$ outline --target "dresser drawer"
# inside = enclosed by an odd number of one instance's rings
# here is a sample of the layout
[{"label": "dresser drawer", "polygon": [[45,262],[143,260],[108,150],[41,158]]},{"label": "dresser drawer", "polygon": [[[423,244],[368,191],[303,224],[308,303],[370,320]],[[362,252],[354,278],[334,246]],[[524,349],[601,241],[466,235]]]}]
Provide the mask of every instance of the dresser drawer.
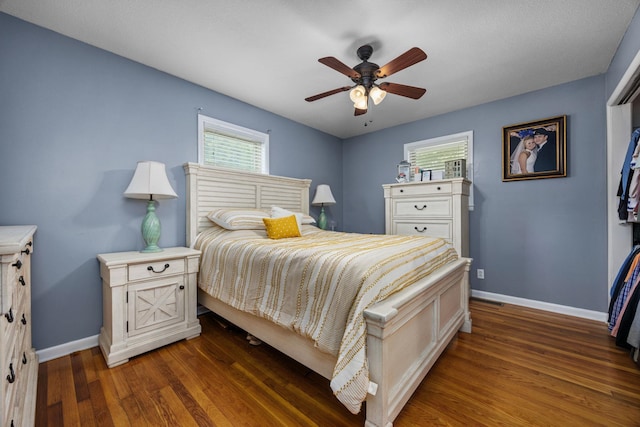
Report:
[{"label": "dresser drawer", "polygon": [[391,196],[395,198],[396,197],[409,196],[437,195],[439,194],[450,195],[452,191],[452,187],[451,182],[439,182],[435,181],[432,183],[420,183],[420,185],[413,184],[409,184],[401,186],[395,186],[391,187]]},{"label": "dresser drawer", "polygon": [[403,217],[422,218],[443,217],[450,218],[452,214],[451,198],[432,198],[397,199],[393,204],[394,214],[394,218],[398,219]]},{"label": "dresser drawer", "polygon": [[128,277],[130,281],[132,281],[169,276],[184,273],[185,266],[184,266],[184,258],[178,258],[160,261],[128,265]]},{"label": "dresser drawer", "polygon": [[404,235],[416,235],[442,238],[451,242],[452,236],[452,221],[398,221],[394,223],[395,234]]}]

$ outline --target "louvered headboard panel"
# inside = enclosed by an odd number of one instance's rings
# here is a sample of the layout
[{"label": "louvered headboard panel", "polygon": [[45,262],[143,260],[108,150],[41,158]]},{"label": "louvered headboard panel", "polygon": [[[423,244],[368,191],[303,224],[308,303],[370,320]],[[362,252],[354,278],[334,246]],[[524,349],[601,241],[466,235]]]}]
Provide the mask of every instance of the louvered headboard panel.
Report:
[{"label": "louvered headboard panel", "polygon": [[199,232],[212,225],[206,216],[214,207],[228,207],[268,209],[272,206],[277,206],[297,212],[309,213],[309,188],[312,180],[306,179],[299,179],[252,173],[229,169],[201,165],[196,163],[186,163],[184,167],[186,176],[187,194],[186,208],[187,214],[187,245],[191,246]]}]

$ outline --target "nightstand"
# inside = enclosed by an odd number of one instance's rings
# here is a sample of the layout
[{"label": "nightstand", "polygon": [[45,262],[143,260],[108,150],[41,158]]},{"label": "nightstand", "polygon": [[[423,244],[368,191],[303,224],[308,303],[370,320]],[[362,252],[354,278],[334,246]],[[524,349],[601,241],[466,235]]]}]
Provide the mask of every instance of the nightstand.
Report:
[{"label": "nightstand", "polygon": [[127,252],[104,254],[98,255],[103,293],[103,325],[100,332],[99,345],[109,368],[128,362],[129,358],[170,343],[199,336],[202,329],[196,316],[197,306],[197,273],[199,269],[200,251],[183,247],[174,247],[155,253]]}]

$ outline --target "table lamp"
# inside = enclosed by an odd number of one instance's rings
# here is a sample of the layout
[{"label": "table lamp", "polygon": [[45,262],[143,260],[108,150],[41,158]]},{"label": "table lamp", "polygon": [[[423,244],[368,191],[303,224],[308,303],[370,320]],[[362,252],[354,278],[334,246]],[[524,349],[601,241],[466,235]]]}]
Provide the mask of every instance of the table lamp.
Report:
[{"label": "table lamp", "polygon": [[158,218],[155,213],[155,199],[178,198],[170,184],[167,177],[164,164],[152,161],[139,161],[137,165],[133,178],[124,193],[125,197],[139,199],[148,199],[147,206],[147,213],[143,220],[141,228],[143,238],[147,247],[140,252],[161,252],[162,250],[157,244],[160,237],[161,226]]},{"label": "table lamp", "polygon": [[318,220],[318,227],[321,229],[326,230],[327,224],[327,219],[324,210],[324,205],[332,205],[336,203],[331,191],[330,186],[326,184],[321,184],[317,186],[315,196],[312,202],[312,205],[321,205],[321,211]]}]

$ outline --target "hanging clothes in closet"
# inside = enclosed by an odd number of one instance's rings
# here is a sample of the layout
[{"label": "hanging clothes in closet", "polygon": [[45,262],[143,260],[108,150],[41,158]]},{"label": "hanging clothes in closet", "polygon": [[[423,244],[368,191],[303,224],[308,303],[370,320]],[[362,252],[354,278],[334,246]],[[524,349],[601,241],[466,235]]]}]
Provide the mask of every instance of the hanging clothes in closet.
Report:
[{"label": "hanging clothes in closet", "polygon": [[640,317],[638,306],[640,299],[640,245],[636,245],[631,252],[626,258],[615,279],[611,289],[611,301],[609,306],[608,327],[610,332],[616,339],[616,345],[631,350],[633,359],[638,363],[638,348],[640,348]]},{"label": "hanging clothes in closet", "polygon": [[625,221],[638,221],[638,208],[640,205],[640,144],[637,143],[640,139],[640,127],[632,133],[625,157],[621,174],[621,178],[617,194],[619,198],[618,211],[619,219]]}]

